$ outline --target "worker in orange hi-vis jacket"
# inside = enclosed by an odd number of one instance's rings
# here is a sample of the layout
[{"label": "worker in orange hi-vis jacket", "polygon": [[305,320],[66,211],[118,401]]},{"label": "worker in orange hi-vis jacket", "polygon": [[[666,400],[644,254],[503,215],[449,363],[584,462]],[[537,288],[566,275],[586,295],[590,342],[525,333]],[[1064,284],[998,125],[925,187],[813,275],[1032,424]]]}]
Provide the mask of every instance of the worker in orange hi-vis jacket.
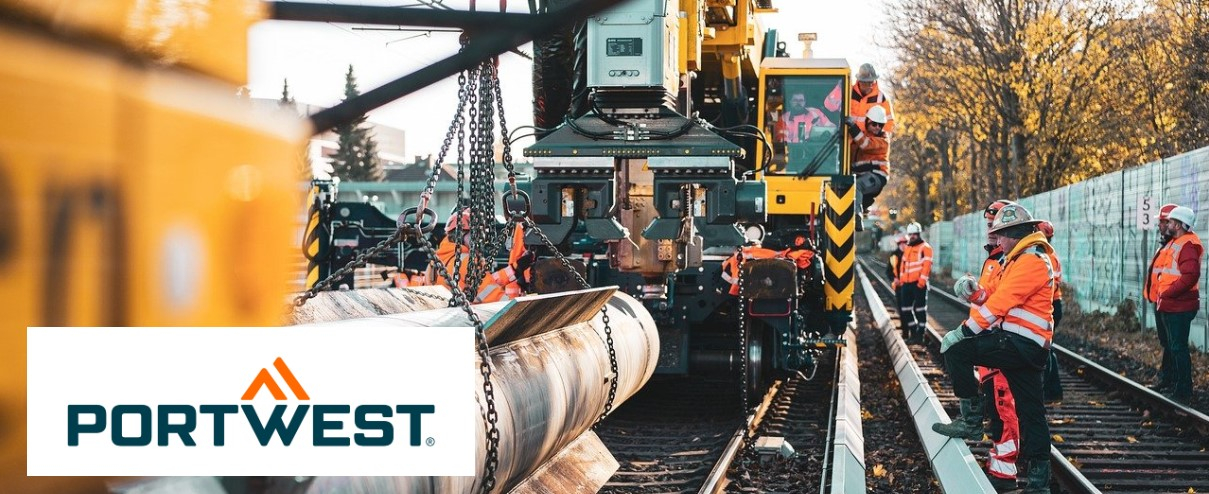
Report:
[{"label": "worker in orange hi-vis jacket", "polygon": [[857,188],[861,198],[863,214],[870,207],[888,182],[890,167],[889,157],[890,137],[884,130],[888,120],[885,110],[881,107],[873,107],[867,112],[863,127],[859,126],[853,117],[848,117],[844,124],[849,128],[852,144],[855,154],[852,165],[852,171],[856,176]]},{"label": "worker in orange hi-vis jacket", "polygon": [[865,130],[867,112],[874,107],[879,107],[884,110],[886,117],[884,131],[887,136],[892,136],[894,129],[894,115],[892,103],[880,90],[878,83],[878,75],[872,64],[864,63],[858,69],[855,82],[851,88],[850,95],[849,114],[855,119],[861,130]]},{"label": "worker in orange hi-vis jacket", "polygon": [[[473,294],[473,303],[493,302],[507,299],[508,285],[515,283],[516,287],[512,292],[518,294],[530,284],[532,273],[531,267],[536,260],[535,254],[524,249],[523,239],[518,242],[514,231],[514,240],[511,248],[509,265],[502,269],[486,274],[479,284],[478,294]],[[446,225],[446,235],[437,250],[435,261],[441,262],[450,273],[460,264],[458,275],[460,289],[465,289],[469,284],[467,279],[469,268],[472,237],[469,233],[470,229],[470,210],[466,207],[458,214],[450,218]],[[437,285],[447,285],[448,281],[442,277],[430,266],[427,278]],[[455,237],[459,231],[463,232],[464,239],[459,247]],[[479,262],[490,263],[490,259],[484,259]]]},{"label": "worker in orange hi-vis jacket", "polygon": [[927,323],[927,298],[928,282],[933,262],[933,250],[930,244],[922,239],[922,226],[917,222],[912,222],[905,227],[908,240],[900,260],[899,279],[902,293],[899,310],[904,336],[910,342],[923,342],[923,336]]},{"label": "worker in orange hi-vis jacket", "polygon": [[[1179,206],[1170,203],[1162,206],[1156,218],[1158,230],[1158,241],[1160,246],[1153,256],[1147,270],[1148,276],[1144,283],[1143,292],[1147,301],[1155,305],[1154,311],[1156,326],[1156,333],[1162,352],[1161,362],[1158,374],[1158,381],[1150,387],[1159,392],[1170,390],[1174,383],[1174,376],[1171,354],[1167,337],[1167,329],[1163,319],[1157,311],[1157,304],[1160,291],[1160,287],[1165,288],[1178,276],[1168,270],[1170,261],[1166,257],[1170,252],[1169,248],[1173,239],[1169,234],[1167,225],[1170,213]],[[1164,256],[1164,260],[1160,263],[1160,256]]]},{"label": "worker in orange hi-vis jacket", "polygon": [[1050,473],[1050,436],[1042,394],[1042,375],[1046,365],[1052,338],[1052,318],[1055,277],[1049,254],[1053,251],[1045,238],[1035,227],[1039,222],[1020,204],[1008,204],[998,209],[989,232],[997,235],[997,245],[1006,252],[1003,267],[991,279],[989,293],[982,304],[971,308],[969,318],[959,327],[949,331],[942,340],[941,347],[955,394],[960,400],[960,415],[950,423],[934,423],[931,429],[945,436],[975,439],[982,437],[983,401],[974,372],[975,365],[999,369],[1006,378],[1015,399],[1021,437],[1019,457],[1028,463],[1024,493],[1048,493]]},{"label": "worker in orange hi-vis jacket", "polygon": [[[1015,488],[1018,471],[1016,461],[1018,455],[1020,434],[1014,399],[1005,376],[999,369],[980,366],[976,367],[984,398],[995,406],[987,407],[986,414],[989,420],[987,432],[993,444],[988,454],[987,470],[992,486],[1001,491]],[[998,244],[998,234],[987,233],[987,243],[984,247],[988,254],[977,280],[969,275],[959,278],[954,287],[954,293],[970,302],[972,306],[977,307],[984,303],[994,289],[999,272],[1003,267],[1005,252]],[[990,231],[994,217],[1002,207],[1014,203],[1006,200],[997,200],[984,209],[984,217]]]}]

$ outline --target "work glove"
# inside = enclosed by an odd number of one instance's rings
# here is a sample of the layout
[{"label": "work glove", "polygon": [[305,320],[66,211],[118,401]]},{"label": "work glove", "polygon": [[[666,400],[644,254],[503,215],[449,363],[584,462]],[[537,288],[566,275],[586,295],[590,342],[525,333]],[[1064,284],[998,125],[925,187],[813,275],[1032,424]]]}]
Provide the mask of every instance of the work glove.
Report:
[{"label": "work glove", "polygon": [[949,331],[941,340],[940,352],[944,353],[956,343],[973,335],[973,334],[963,323],[962,325]]},{"label": "work glove", "polygon": [[844,126],[848,128],[851,135],[855,136],[860,133],[860,129],[858,125],[853,117],[849,116],[844,118],[843,122]]},{"label": "work glove", "polygon": [[532,251],[527,250],[516,259],[512,267],[515,274],[517,284],[525,291],[528,292],[532,281],[532,267],[537,259],[536,254]]},{"label": "work glove", "polygon": [[979,305],[984,304],[989,295],[987,291],[980,287],[978,283],[973,276],[967,273],[956,281],[953,289],[955,294],[973,304]]}]

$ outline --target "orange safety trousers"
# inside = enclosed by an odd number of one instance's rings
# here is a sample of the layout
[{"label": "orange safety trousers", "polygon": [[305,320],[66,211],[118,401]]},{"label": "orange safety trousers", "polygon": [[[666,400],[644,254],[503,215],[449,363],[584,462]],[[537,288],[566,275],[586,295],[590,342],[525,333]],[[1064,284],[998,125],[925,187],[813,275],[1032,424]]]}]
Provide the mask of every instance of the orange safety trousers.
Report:
[{"label": "orange safety trousers", "polygon": [[1019,422],[1016,413],[1015,401],[1010,389],[1006,376],[1000,370],[983,367],[976,367],[981,381],[985,384],[989,379],[993,388],[993,404],[1002,424],[1002,430],[998,437],[991,437],[993,445],[988,454],[987,469],[990,474],[1002,479],[1015,480],[1017,475],[1017,469],[1016,462],[1018,455],[1020,437]]}]

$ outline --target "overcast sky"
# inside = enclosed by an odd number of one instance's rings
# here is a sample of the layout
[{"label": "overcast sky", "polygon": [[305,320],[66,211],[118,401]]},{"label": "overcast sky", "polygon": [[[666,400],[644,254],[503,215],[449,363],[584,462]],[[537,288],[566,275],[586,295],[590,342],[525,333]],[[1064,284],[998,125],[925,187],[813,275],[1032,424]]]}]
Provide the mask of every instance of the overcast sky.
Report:
[{"label": "overcast sky", "polygon": [[[250,85],[253,97],[280,98],[283,79],[289,79],[290,91],[298,102],[329,107],[343,99],[344,75],[349,65],[354,65],[360,91],[365,92],[457,52],[457,33],[423,33],[388,31],[365,31],[353,25],[270,21],[254,26],[250,34]],[[870,0],[827,1],[817,0],[773,0],[780,13],[760,16],[766,28],[776,28],[794,56],[800,56],[802,47],[796,36],[801,32],[817,32],[819,40],[813,44],[816,58],[846,58],[853,68],[866,61],[873,61],[880,71],[892,57],[874,43],[885,40],[877,28],[883,24],[885,2]],[[407,155],[423,155],[437,152],[456,106],[456,75],[371,112],[368,119],[405,130]],[[501,59],[501,83],[509,129],[532,123],[530,61],[512,53]],[[408,0],[339,1],[367,5],[414,5]],[[508,11],[527,12],[527,1],[511,0]],[[456,9],[468,9],[468,0],[446,0],[442,3]],[[495,8],[499,2],[481,0],[480,5]]]}]

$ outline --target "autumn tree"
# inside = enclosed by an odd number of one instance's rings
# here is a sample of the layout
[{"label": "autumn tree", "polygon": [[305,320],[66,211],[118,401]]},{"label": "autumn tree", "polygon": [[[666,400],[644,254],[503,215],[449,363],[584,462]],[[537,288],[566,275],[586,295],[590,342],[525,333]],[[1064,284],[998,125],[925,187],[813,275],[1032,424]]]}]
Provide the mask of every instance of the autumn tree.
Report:
[{"label": "autumn tree", "polygon": [[[338,148],[332,162],[335,176],[347,181],[381,181],[384,177],[384,171],[377,150],[377,144],[366,124],[366,119],[364,115],[349,123],[338,125],[335,130],[338,137]],[[345,100],[359,96],[353,67],[351,64],[346,75]]]},{"label": "autumn tree", "polygon": [[898,180],[892,180],[888,197],[901,209],[919,210],[922,217],[946,218],[976,209],[995,198],[1027,196],[1098,175],[1209,144],[1209,71],[1209,6],[1202,0],[1159,0],[1144,7],[1116,0],[902,0],[891,18],[892,48],[900,64],[888,72],[900,124],[891,154]]}]

